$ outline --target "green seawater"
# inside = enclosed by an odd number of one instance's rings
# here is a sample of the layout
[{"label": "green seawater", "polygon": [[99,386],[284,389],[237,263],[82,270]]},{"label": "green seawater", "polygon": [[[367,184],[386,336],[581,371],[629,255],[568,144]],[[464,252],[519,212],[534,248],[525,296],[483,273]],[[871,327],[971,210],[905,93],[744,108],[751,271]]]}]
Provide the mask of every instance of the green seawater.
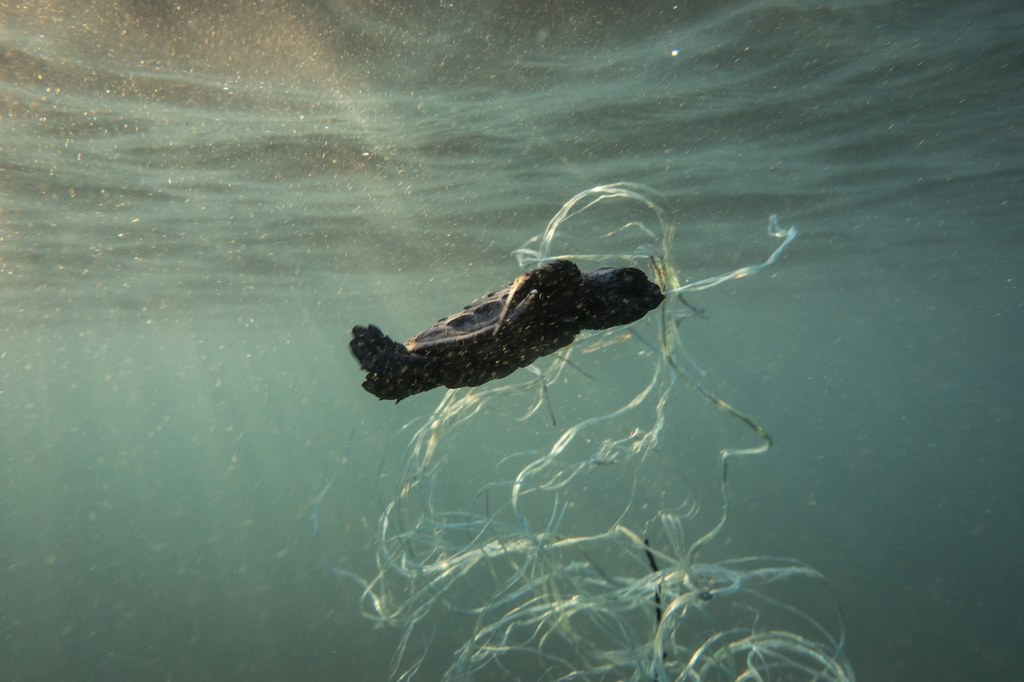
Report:
[{"label": "green seawater", "polygon": [[[346,345],[351,325],[373,323],[402,340],[521,273],[511,254],[581,189],[626,179],[661,191],[677,229],[672,262],[693,280],[761,261],[777,244],[763,232],[770,213],[801,234],[771,270],[686,298],[705,312],[681,325],[684,346],[717,392],[769,430],[776,444],[766,457],[740,460],[731,470],[733,517],[709,552],[713,558],[759,554],[798,557],[829,577],[846,619],[846,654],[861,680],[1010,679],[1019,673],[1024,463],[1022,241],[1024,12],[1013,2],[903,4],[894,2],[577,5],[446,3],[411,10],[397,4],[277,3],[256,7],[136,3],[116,6],[0,2],[0,680],[387,680],[401,631],[365,619],[358,586],[332,574],[322,559],[372,575],[376,524],[395,487],[409,430],[438,405],[439,390],[392,405],[370,397]],[[708,513],[717,509],[716,449],[747,434],[688,393],[673,409],[660,448],[688,476]],[[626,361],[565,372],[552,390],[555,416],[584,418],[599,388],[632,380]],[[485,473],[498,449],[530,444],[544,434],[491,407],[502,432],[475,431],[469,447]],[[469,624],[439,612],[420,679],[440,679]],[[594,485],[593,505],[629,490],[634,479],[611,468]],[[323,500],[315,539],[311,519],[317,497],[336,470],[339,483]],[[621,206],[598,217],[612,227],[631,217]]]}]

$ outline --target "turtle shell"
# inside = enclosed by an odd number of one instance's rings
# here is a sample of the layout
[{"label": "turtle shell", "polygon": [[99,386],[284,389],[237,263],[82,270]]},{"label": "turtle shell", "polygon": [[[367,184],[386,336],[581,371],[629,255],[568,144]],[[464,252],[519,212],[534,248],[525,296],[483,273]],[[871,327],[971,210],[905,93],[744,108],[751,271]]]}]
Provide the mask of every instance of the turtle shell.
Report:
[{"label": "turtle shell", "polygon": [[459,311],[440,320],[431,327],[409,339],[404,345],[409,351],[429,356],[439,354],[460,353],[479,345],[499,347],[513,341],[528,346],[534,345],[531,341],[544,345],[549,327],[556,324],[567,329],[574,328],[573,337],[580,329],[574,324],[583,296],[583,275],[572,261],[560,260],[523,274],[508,286],[478,300]]}]

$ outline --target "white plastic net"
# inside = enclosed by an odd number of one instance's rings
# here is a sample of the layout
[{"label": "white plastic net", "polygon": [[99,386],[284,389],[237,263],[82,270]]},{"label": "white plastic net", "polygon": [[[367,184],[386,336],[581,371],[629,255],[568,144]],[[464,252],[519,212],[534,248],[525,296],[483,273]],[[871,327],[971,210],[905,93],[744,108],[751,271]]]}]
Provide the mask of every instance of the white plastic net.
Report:
[{"label": "white plastic net", "polygon": [[[797,233],[771,217],[768,234],[782,241],[764,262],[698,281],[685,282],[671,261],[673,230],[662,200],[651,189],[621,182],[594,188],[574,196],[539,234],[514,253],[526,269],[557,258],[572,258],[583,269],[629,265],[645,269],[668,296],[661,308],[630,327],[583,333],[573,345],[499,383],[447,392],[425,422],[410,425],[398,482],[390,492],[376,529],[376,575],[361,576],[324,558],[333,572],[360,584],[366,615],[404,631],[393,661],[393,680],[411,679],[419,673],[437,627],[466,633],[443,679],[630,680],[657,681],[782,680],[850,681],[855,678],[842,653],[843,635],[840,613],[825,577],[798,561],[773,557],[745,557],[702,564],[700,555],[729,521],[729,463],[732,458],[766,452],[772,441],[760,426],[716,395],[680,343],[679,326],[697,312],[682,296],[751,275],[773,264]],[[687,451],[663,436],[675,397],[688,389],[753,432],[750,446],[719,449],[720,488],[697,492],[686,476]],[[716,498],[721,510],[690,539],[684,530],[696,524],[701,497]],[[319,540],[319,508],[334,479],[316,501],[313,526]]]}]

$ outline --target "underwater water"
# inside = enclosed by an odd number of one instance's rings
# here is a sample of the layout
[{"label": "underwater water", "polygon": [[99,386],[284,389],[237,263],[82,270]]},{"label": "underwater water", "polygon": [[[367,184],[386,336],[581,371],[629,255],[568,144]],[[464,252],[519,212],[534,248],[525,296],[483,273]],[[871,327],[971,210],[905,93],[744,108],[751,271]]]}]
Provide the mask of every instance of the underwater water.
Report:
[{"label": "underwater water", "polygon": [[[599,4],[433,3],[412,10],[402,4],[0,2],[0,680],[276,680],[491,679],[736,679],[738,662],[686,669],[687,658],[718,633],[796,633],[819,644],[813,664],[782,634],[750,660],[791,653],[766,679],[819,678],[877,680],[1015,679],[1024,665],[1022,460],[1024,108],[1024,12],[1017,3],[773,2]],[[570,239],[535,257],[594,253],[674,274],[679,287],[765,261],[781,241],[764,230],[771,215],[800,232],[768,268],[703,291],[687,290],[633,328],[582,338],[572,352],[507,379],[477,391],[434,391],[393,404],[369,396],[347,346],[351,325],[373,323],[401,340],[533,267],[515,256],[578,192],[623,181],[638,194],[592,206],[563,224]],[[771,435],[769,450],[728,460],[728,519],[722,525],[722,451],[765,448],[743,416]],[[594,423],[649,387],[640,407]]]}]

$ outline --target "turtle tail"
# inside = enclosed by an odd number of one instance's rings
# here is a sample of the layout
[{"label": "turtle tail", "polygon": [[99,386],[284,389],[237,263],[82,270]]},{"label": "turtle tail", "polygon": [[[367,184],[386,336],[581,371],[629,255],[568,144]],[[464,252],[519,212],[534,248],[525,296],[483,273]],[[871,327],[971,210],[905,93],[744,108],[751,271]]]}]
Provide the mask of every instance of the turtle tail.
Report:
[{"label": "turtle tail", "polygon": [[352,328],[352,339],[349,345],[352,352],[367,376],[362,385],[364,389],[383,400],[400,400],[411,395],[436,386],[437,382],[423,376],[423,371],[428,363],[425,358],[409,352],[406,347],[390,338],[373,324],[366,327],[356,326]]}]

